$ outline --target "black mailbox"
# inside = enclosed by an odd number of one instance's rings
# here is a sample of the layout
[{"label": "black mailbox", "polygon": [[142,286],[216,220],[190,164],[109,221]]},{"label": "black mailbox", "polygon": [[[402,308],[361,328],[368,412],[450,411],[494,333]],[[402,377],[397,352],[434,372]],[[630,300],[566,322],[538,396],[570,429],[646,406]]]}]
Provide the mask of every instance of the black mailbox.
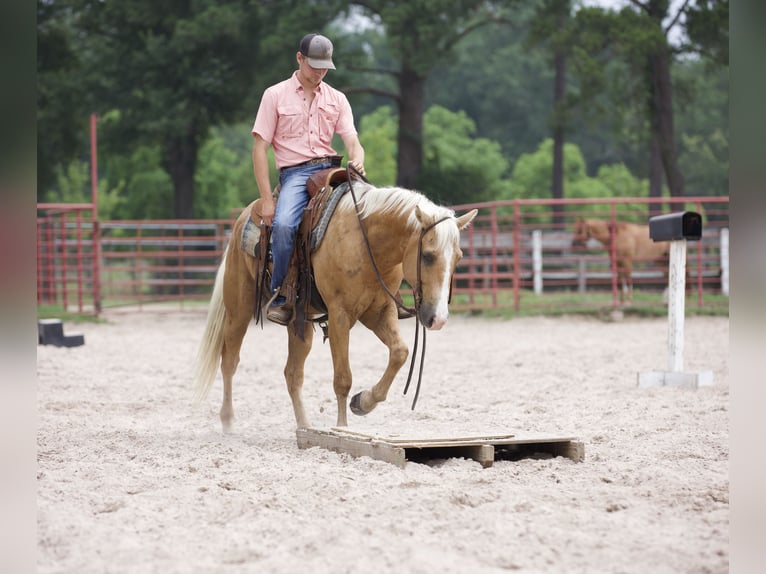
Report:
[{"label": "black mailbox", "polygon": [[684,211],[651,217],[649,220],[649,231],[650,237],[654,242],[685,239],[694,240],[700,240],[702,233],[702,219],[699,213],[688,211]]}]

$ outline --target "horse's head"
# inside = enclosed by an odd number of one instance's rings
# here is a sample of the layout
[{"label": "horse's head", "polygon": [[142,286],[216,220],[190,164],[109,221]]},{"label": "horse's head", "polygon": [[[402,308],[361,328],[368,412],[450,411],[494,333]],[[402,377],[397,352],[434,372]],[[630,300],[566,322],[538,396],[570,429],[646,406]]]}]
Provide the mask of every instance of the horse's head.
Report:
[{"label": "horse's head", "polygon": [[590,230],[589,223],[584,219],[579,216],[575,222],[572,239],[572,247],[585,247],[587,241],[590,237]]},{"label": "horse's head", "polygon": [[614,223],[605,220],[577,218],[575,223],[572,241],[572,247],[586,247],[589,239],[594,239],[606,246],[610,244],[612,234],[615,230]]},{"label": "horse's head", "polygon": [[460,230],[464,228],[473,220],[477,213],[476,209],[456,218],[453,213],[443,208],[429,209],[416,206],[414,212],[419,225],[411,236],[406,248],[403,261],[404,276],[408,283],[415,287],[419,320],[429,329],[437,330],[443,327],[448,317],[448,306],[453,272],[462,255],[460,247]]}]

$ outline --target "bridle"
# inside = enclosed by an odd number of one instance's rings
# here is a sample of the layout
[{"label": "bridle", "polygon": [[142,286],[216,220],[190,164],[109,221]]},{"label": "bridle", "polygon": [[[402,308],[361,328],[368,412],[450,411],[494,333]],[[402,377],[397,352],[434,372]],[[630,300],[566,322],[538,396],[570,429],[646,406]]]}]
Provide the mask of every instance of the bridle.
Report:
[{"label": "bridle", "polygon": [[[419,331],[422,330],[423,344],[420,356],[420,363],[417,383],[411,409],[414,410],[419,395],[422,378],[426,345],[426,326],[421,323],[419,312],[423,296],[421,276],[423,239],[426,233],[440,223],[453,218],[448,215],[421,229],[418,241],[416,277],[416,284],[413,289],[414,308],[406,307],[387,287],[380,273],[374,258],[353,187],[353,179],[351,175],[351,170],[364,182],[369,183],[369,181],[351,165],[347,164],[346,170],[348,183],[366,248],[376,276],[387,295],[393,300],[398,309],[402,309],[416,317],[415,337],[412,356],[408,375],[403,394],[407,394],[410,384],[418,351]],[[452,281],[450,281],[450,293],[449,298],[451,301],[451,287]]]}]

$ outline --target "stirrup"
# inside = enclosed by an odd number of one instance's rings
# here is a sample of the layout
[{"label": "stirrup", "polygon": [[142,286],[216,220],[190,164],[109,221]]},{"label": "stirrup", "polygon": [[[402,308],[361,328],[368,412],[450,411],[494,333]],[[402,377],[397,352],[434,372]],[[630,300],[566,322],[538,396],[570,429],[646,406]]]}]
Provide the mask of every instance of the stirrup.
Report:
[{"label": "stirrup", "polygon": [[288,326],[293,316],[293,309],[286,306],[280,306],[282,307],[270,308],[267,311],[267,319],[282,326]]},{"label": "stirrup", "polygon": [[281,289],[276,289],[266,304],[266,308],[268,311],[268,309],[277,298],[279,296],[280,290]]}]

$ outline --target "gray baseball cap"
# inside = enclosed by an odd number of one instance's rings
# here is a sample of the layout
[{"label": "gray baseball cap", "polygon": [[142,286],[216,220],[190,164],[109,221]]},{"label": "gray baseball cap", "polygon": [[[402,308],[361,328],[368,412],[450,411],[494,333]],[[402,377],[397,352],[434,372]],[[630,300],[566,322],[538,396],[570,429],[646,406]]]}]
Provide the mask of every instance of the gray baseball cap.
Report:
[{"label": "gray baseball cap", "polygon": [[300,52],[307,60],[311,67],[321,69],[336,69],[332,61],[333,45],[331,41],[324,36],[317,34],[309,34],[304,36],[300,43]]}]

